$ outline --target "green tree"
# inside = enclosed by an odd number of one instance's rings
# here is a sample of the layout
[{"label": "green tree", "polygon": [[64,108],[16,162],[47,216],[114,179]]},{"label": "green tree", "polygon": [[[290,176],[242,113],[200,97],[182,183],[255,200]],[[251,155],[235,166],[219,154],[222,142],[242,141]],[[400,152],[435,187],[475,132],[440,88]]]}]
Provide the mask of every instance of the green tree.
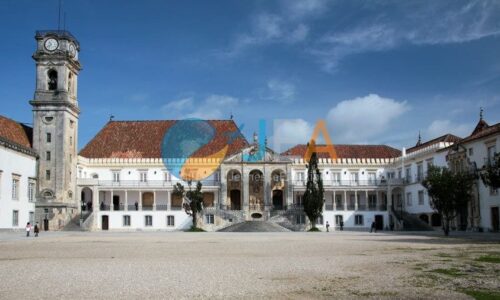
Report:
[{"label": "green tree", "polygon": [[453,172],[445,167],[430,166],[426,177],[421,184],[426,188],[431,201],[430,202],[431,207],[437,211],[441,216],[445,236],[449,235],[451,220],[457,216],[457,213],[467,207],[467,204],[472,200],[472,187],[475,177],[466,172]]},{"label": "green tree", "polygon": [[480,175],[482,180],[485,185],[494,189],[496,189],[500,188],[500,153],[497,153],[494,158],[492,162],[488,162],[484,168],[480,171]]},{"label": "green tree", "polygon": [[324,191],[323,184],[320,171],[318,167],[318,160],[317,153],[313,152],[310,159],[308,166],[308,174],[306,190],[303,197],[304,211],[310,221],[312,225],[311,230],[317,230],[316,225],[317,219],[321,217],[324,201]]},{"label": "green tree", "polygon": [[197,218],[198,214],[202,212],[203,206],[203,193],[201,192],[202,184],[199,180],[195,189],[192,189],[192,181],[188,181],[188,190],[186,191],[184,187],[181,183],[177,183],[173,188],[173,195],[176,196],[181,197],[185,200],[183,204],[183,208],[188,215],[192,217],[193,224],[192,229],[197,229]]}]

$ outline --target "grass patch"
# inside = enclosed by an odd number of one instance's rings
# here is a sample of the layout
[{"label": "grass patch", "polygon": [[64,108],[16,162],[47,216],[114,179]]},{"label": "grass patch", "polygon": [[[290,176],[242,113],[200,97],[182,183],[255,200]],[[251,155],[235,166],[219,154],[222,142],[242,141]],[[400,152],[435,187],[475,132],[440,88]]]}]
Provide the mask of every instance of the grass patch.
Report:
[{"label": "grass patch", "polygon": [[435,256],[443,258],[450,258],[453,256],[447,253],[439,253],[435,255]]},{"label": "grass patch", "polygon": [[316,227],[312,227],[312,228],[307,231],[309,232],[320,232],[320,230]]},{"label": "grass patch", "polygon": [[478,300],[496,300],[500,299],[500,293],[494,291],[474,290],[463,290],[462,292]]},{"label": "grass patch", "polygon": [[500,256],[494,255],[484,255],[474,260],[481,262],[496,263],[500,263]]},{"label": "grass patch", "polygon": [[439,268],[437,269],[429,270],[429,272],[432,272],[449,276],[454,277],[464,276],[465,274],[460,272],[460,270],[456,268],[445,269]]},{"label": "grass patch", "polygon": [[202,229],[197,227],[192,226],[190,229],[186,230],[186,232],[204,232],[206,231]]}]

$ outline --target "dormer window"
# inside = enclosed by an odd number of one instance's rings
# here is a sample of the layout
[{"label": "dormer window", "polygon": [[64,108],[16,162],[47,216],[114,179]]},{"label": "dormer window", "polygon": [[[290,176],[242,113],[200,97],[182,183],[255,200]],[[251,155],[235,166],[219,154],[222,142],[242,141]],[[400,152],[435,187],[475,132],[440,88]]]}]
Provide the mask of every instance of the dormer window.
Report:
[{"label": "dormer window", "polygon": [[58,72],[52,69],[48,71],[48,89],[51,90],[57,90]]}]

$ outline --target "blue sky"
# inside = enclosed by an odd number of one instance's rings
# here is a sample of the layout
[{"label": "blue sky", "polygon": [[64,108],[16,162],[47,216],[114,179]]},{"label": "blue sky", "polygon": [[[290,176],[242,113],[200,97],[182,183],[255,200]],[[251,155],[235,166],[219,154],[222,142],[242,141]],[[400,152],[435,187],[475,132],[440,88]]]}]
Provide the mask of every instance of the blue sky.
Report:
[{"label": "blue sky", "polygon": [[[79,77],[79,103],[81,108],[79,146],[83,147],[114,114],[116,120],[198,118],[227,119],[232,113],[238,124],[244,124],[244,133],[250,140],[252,132],[258,130],[258,119],[267,120],[267,134],[277,150],[284,150],[289,145],[307,142],[317,119],[325,119],[334,143],[383,143],[398,147],[414,145],[420,129],[424,141],[448,132],[463,136],[469,134],[478,120],[479,107],[484,107],[486,120],[491,123],[500,122],[500,1],[327,1],[319,0],[287,1],[139,1],[65,0],[66,26],[81,43],[80,59],[84,68]],[[2,0],[0,4],[1,60],[0,84],[1,114],[26,123],[32,123],[29,101],[34,93],[35,69],[31,56],[35,48],[34,30],[57,28],[57,0]]]}]

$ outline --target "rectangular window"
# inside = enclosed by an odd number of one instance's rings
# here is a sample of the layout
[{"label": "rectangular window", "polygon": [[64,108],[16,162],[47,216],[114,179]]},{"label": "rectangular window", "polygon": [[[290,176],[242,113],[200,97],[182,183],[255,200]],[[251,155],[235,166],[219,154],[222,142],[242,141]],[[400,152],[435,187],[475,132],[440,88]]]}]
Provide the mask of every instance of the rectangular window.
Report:
[{"label": "rectangular window", "polygon": [[418,204],[420,205],[424,205],[424,191],[422,190],[418,192]]},{"label": "rectangular window", "polygon": [[167,215],[167,226],[172,227],[176,226],[175,225],[175,217],[173,215],[169,215],[168,217]]},{"label": "rectangular window", "polygon": [[205,216],[205,220],[206,224],[214,224],[214,215],[212,214],[208,214],[206,215]]},{"label": "rectangular window", "polygon": [[400,167],[398,170],[398,179],[402,179],[402,170]]},{"label": "rectangular window", "polygon": [[151,227],[153,223],[153,219],[152,216],[148,215],[146,216],[145,217],[145,226],[147,227]]},{"label": "rectangular window", "polygon": [[417,181],[419,182],[423,180],[424,178],[423,165],[422,163],[418,163],[417,166]]},{"label": "rectangular window", "polygon": [[113,182],[120,182],[120,171],[113,171]]},{"label": "rectangular window", "polygon": [[141,171],[140,174],[140,181],[143,182],[147,182],[148,178],[147,180],[147,171]]},{"label": "rectangular window", "polygon": [[412,193],[410,192],[409,191],[406,195],[407,202],[407,206],[412,206]]},{"label": "rectangular window", "polygon": [[430,169],[428,168],[434,164],[434,159],[432,158],[430,159],[429,159],[426,161],[427,165],[427,170]]},{"label": "rectangular window", "polygon": [[341,181],[341,173],[339,172],[336,172],[332,173],[332,175],[333,181],[335,185],[340,185]]},{"label": "rectangular window", "polygon": [[340,226],[341,222],[343,222],[343,216],[341,215],[335,215],[335,225]]},{"label": "rectangular window", "polygon": [[355,215],[355,225],[358,226],[362,226],[364,223],[364,216],[362,215]]},{"label": "rectangular window", "polygon": [[169,182],[171,181],[171,177],[170,172],[166,171],[168,172],[164,172],[164,181]]},{"label": "rectangular window", "polygon": [[494,159],[496,151],[496,146],[489,146],[487,149],[487,159],[489,164],[493,164],[494,163]]},{"label": "rectangular window", "polygon": [[470,156],[474,155],[473,154],[473,148],[470,148],[468,149],[469,155]]},{"label": "rectangular window", "polygon": [[359,180],[359,175],[356,171],[354,174],[354,172],[350,174],[351,176],[351,183],[353,184],[357,184]]},{"label": "rectangular window", "polygon": [[51,152],[50,151],[46,151],[46,159],[47,161],[51,161]]},{"label": "rectangular window", "polygon": [[316,221],[316,225],[323,225],[324,221],[323,216],[319,216],[321,217],[318,217]]},{"label": "rectangular window", "polygon": [[295,204],[297,206],[302,206],[303,204],[303,196],[302,194],[298,194],[296,195]]},{"label": "rectangular window", "polygon": [[409,167],[405,169],[405,179],[407,183],[408,181],[408,183],[412,181],[411,170],[411,168]]},{"label": "rectangular window", "polygon": [[15,176],[12,180],[12,200],[19,200],[19,184],[20,182],[19,177]]},{"label": "rectangular window", "polygon": [[18,210],[13,210],[12,220],[12,224],[14,228],[15,227],[19,226],[19,214]]},{"label": "rectangular window", "polygon": [[28,201],[30,202],[34,202],[35,200],[35,183],[33,182],[29,182],[28,187]]},{"label": "rectangular window", "polygon": [[131,217],[128,215],[124,215],[123,218],[123,226],[130,226],[131,224]]},{"label": "rectangular window", "polygon": [[47,143],[51,143],[52,139],[51,137],[52,137],[51,133],[47,133],[46,136],[46,141]]},{"label": "rectangular window", "polygon": [[29,221],[31,225],[34,225],[34,213],[35,212],[31,211],[29,213]]},{"label": "rectangular window", "polygon": [[51,180],[51,174],[50,170],[46,170],[46,180]]},{"label": "rectangular window", "polygon": [[375,172],[372,172],[368,173],[368,182],[370,185],[374,185],[376,182],[376,174]]},{"label": "rectangular window", "polygon": [[301,172],[297,172],[296,175],[296,180],[300,182],[306,181],[305,180],[305,174],[302,170]]},{"label": "rectangular window", "polygon": [[370,210],[376,209],[377,201],[377,195],[373,194],[369,194],[368,197],[368,201],[369,209],[372,209]]}]

